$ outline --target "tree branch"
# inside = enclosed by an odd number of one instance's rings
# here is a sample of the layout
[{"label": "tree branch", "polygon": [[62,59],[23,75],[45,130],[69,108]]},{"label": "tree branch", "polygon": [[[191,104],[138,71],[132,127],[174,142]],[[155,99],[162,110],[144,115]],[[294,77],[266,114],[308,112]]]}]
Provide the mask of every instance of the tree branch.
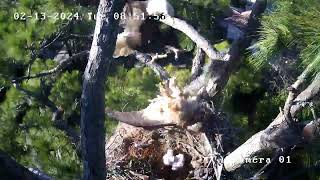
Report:
[{"label": "tree branch", "polygon": [[154,57],[148,54],[143,53],[136,51],[134,54],[134,55],[137,60],[151,68],[160,78],[163,81],[167,80],[171,77],[169,75],[159,64],[155,63],[155,61],[157,58],[155,55]]},{"label": "tree branch", "polygon": [[63,61],[61,61],[61,63],[54,68],[47,71],[44,71],[37,74],[20,77],[11,81],[14,83],[18,83],[24,80],[32,79],[35,78],[39,78],[51,75],[57,74],[64,71],[66,69],[72,64],[76,62],[74,61],[77,60],[82,57],[87,56],[89,52],[87,51],[83,51],[79,53],[78,53],[67,59]]},{"label": "tree branch", "polygon": [[68,125],[66,120],[63,120],[63,110],[55,105],[54,102],[51,101],[47,98],[45,98],[35,93],[30,91],[23,88],[18,84],[14,84],[17,90],[34,99],[40,103],[46,106],[50,109],[53,114],[52,115],[52,120],[56,128],[66,133],[67,137],[68,136],[72,143],[78,145],[80,140],[79,134],[72,128],[69,126]]},{"label": "tree branch", "polygon": [[4,178],[4,177],[8,179],[15,179],[34,180],[49,180],[53,179],[45,174],[38,171],[35,171],[33,172],[29,170],[23,166],[18,163],[8,155],[4,152],[0,150],[0,176]]},{"label": "tree branch", "polygon": [[[245,28],[245,32],[243,37],[233,42],[228,54],[224,56],[223,60],[220,60],[216,52],[215,57],[217,59],[211,59],[210,64],[205,67],[203,74],[184,88],[184,92],[191,95],[196,96],[200,96],[204,97],[207,96],[210,100],[223,89],[227,82],[232,72],[240,65],[242,61],[241,56],[246,50],[246,49],[250,44],[252,40],[255,36],[259,23],[259,18],[264,11],[266,7],[266,0],[257,0],[250,15],[249,22]],[[199,93],[201,89],[203,93]],[[207,54],[209,57],[211,56]]]},{"label": "tree branch", "polygon": [[202,36],[190,25],[186,22],[180,19],[166,15],[166,17],[165,18],[160,20],[161,22],[166,24],[182,32],[188,36],[192,41],[196,43],[198,47],[205,51],[208,56],[211,60],[215,60],[219,57],[217,52],[213,49],[210,43]]},{"label": "tree branch", "polygon": [[[300,127],[296,124],[292,125],[292,123],[287,123],[284,113],[279,113],[277,117],[274,120],[266,129],[259,132],[253,136],[229,155],[225,157],[224,164],[226,171],[233,171],[238,168],[242,166],[245,162],[246,158],[250,158],[259,153],[277,148],[283,148],[301,143],[303,139],[302,138],[302,129],[305,127]],[[311,84],[294,99],[289,101],[293,102],[290,111],[291,117],[293,117],[309,102],[313,100],[320,95],[320,73],[318,73]],[[304,83],[299,77],[298,79],[299,83],[296,82],[294,85]],[[314,125],[317,125],[317,122],[314,122]]]},{"label": "tree branch", "polygon": [[193,58],[192,65],[191,75],[190,82],[196,79],[202,72],[202,68],[204,64],[205,56],[204,52],[201,48],[197,48],[195,57]]}]

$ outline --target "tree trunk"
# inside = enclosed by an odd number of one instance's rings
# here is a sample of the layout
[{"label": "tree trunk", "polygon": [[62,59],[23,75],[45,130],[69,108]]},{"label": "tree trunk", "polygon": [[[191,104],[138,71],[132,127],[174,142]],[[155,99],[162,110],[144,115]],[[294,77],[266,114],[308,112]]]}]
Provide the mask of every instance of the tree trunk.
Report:
[{"label": "tree trunk", "polygon": [[82,94],[81,121],[81,142],[83,157],[83,179],[88,180],[105,180],[106,171],[105,162],[105,131],[104,127],[105,115],[105,106],[104,102],[105,94],[104,87],[109,65],[112,59],[116,41],[118,22],[113,17],[113,13],[121,11],[124,5],[124,1],[120,0],[101,0],[99,5],[94,34],[94,36],[91,48],[88,63],[84,75]]}]

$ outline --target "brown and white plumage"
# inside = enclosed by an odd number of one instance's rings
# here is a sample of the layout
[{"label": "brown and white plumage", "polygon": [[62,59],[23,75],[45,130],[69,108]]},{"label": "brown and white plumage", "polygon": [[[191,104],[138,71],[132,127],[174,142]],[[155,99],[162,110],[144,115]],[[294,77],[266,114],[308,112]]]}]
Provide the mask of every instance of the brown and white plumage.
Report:
[{"label": "brown and white plumage", "polygon": [[157,26],[148,19],[148,16],[157,14],[161,12],[165,14],[173,15],[174,13],[173,7],[165,0],[150,0],[146,1],[129,1],[125,6],[122,13],[126,16],[120,20],[119,25],[123,28],[123,32],[119,33],[117,37],[116,45],[115,50],[113,56],[115,58],[124,56],[124,57],[128,56],[133,53],[140,48],[148,46],[148,45],[153,39],[158,38],[159,27]]},{"label": "brown and white plumage", "polygon": [[[142,41],[140,29],[144,21],[141,16],[142,14],[146,15],[146,5],[147,1],[131,1],[133,2],[128,2],[125,6],[122,13],[123,13],[125,14],[125,18],[121,19],[119,23],[119,26],[123,28],[123,32],[119,33],[117,36],[116,46],[115,48],[114,55],[112,55],[116,58],[122,56],[127,56],[133,53],[135,49],[136,49],[142,45]],[[138,15],[139,17],[136,16]]]},{"label": "brown and white plumage", "polygon": [[184,127],[190,124],[193,120],[195,113],[199,113],[199,106],[197,102],[192,99],[182,95],[181,91],[176,85],[174,79],[171,79],[161,86],[160,90],[161,94],[154,99],[150,100],[150,104],[146,108],[139,111],[125,112],[109,111],[108,115],[120,121],[134,126],[143,127],[149,127],[169,125],[176,125]]}]

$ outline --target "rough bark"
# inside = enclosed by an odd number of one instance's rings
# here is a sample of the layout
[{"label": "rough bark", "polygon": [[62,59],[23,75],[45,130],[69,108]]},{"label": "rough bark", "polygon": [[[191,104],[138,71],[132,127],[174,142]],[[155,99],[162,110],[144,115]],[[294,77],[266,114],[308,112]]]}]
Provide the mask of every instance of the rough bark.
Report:
[{"label": "rough bark", "polygon": [[[302,129],[297,124],[293,124],[287,121],[286,120],[287,116],[281,111],[274,120],[266,129],[261,131],[257,133],[230,154],[224,158],[224,166],[227,171],[233,171],[242,166],[245,162],[246,158],[251,158],[259,153],[277,148],[283,148],[298,144],[302,142]],[[293,117],[308,103],[316,97],[320,95],[320,73],[318,73],[312,83],[293,100],[288,100],[285,105],[286,107],[289,102],[293,102],[290,111],[290,116]],[[304,83],[304,81],[300,82],[302,78],[298,78],[297,82],[292,86],[296,86],[298,84]],[[290,94],[288,99],[292,98]]]},{"label": "rough bark", "polygon": [[105,155],[105,131],[104,127],[105,113],[105,106],[104,102],[105,94],[104,87],[109,65],[111,61],[115,46],[117,33],[118,21],[113,18],[113,14],[116,12],[120,13],[124,5],[124,1],[120,0],[101,0],[98,10],[93,40],[86,69],[84,75],[82,94],[81,121],[81,144],[83,156],[83,179],[88,180],[103,180],[106,178]]},{"label": "rough bark", "polygon": [[172,17],[168,15],[167,14],[165,19],[161,19],[160,21],[182,32],[188,36],[192,41],[196,43],[198,47],[202,49],[208,56],[208,57],[213,60],[220,59],[217,57],[219,57],[218,53],[213,49],[209,41],[208,41],[202,36],[190,25],[186,22],[178,18]]},{"label": "rough bark", "polygon": [[[211,59],[210,64],[204,68],[204,72],[196,80],[192,81],[189,85],[185,87],[184,92],[192,95],[196,95],[198,94],[203,97],[207,96],[211,99],[222,90],[225,86],[232,72],[238,68],[242,61],[241,56],[246,50],[255,36],[257,32],[257,28],[259,27],[259,18],[264,11],[266,7],[266,0],[257,0],[253,7],[252,12],[249,19],[244,31],[245,31],[244,36],[237,40],[233,42],[231,47],[227,55],[222,58]],[[206,51],[205,51],[207,55],[211,58],[211,55]],[[184,28],[183,26],[178,28]],[[202,91],[202,93],[198,92]]]},{"label": "rough bark", "polygon": [[196,79],[202,72],[202,68],[205,62],[205,56],[204,52],[201,48],[197,48],[195,57],[194,58],[192,62],[191,76],[190,81],[190,82]]},{"label": "rough bark", "polygon": [[35,172],[30,171],[26,168],[18,163],[5,153],[1,151],[0,152],[0,175],[1,179],[8,180],[20,179],[27,180],[51,180],[52,178],[38,171],[33,171]]}]

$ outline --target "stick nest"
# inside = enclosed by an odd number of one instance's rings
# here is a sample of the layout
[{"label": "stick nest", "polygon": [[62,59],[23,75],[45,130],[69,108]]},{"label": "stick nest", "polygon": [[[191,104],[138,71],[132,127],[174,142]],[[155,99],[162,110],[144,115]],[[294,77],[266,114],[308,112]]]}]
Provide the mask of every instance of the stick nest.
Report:
[{"label": "stick nest", "polygon": [[[106,164],[108,172],[107,179],[151,179],[155,178],[162,179],[211,179],[208,177],[217,177],[221,174],[223,158],[222,157],[224,152],[223,147],[226,140],[232,138],[230,133],[231,129],[225,118],[219,118],[215,117],[213,122],[209,125],[204,123],[205,128],[195,132],[184,128],[174,127],[166,127],[155,129],[148,129],[131,126],[121,122],[113,135],[106,144]],[[170,166],[166,166],[163,162],[163,157],[166,153],[168,149],[174,150],[174,155],[179,154],[183,154],[185,159],[183,168],[173,171]]]}]

